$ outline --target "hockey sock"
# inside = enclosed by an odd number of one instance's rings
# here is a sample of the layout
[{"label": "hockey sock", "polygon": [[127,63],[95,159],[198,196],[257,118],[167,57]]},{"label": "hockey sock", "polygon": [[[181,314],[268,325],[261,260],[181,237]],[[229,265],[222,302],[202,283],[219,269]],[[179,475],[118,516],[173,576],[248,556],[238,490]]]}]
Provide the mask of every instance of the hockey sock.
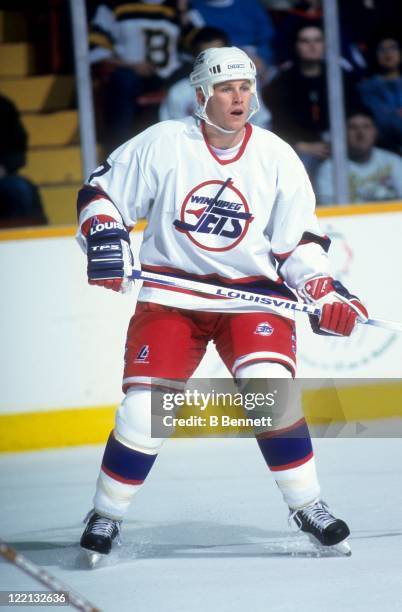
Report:
[{"label": "hockey sock", "polygon": [[278,470],[273,473],[276,483],[280,490],[284,500],[290,509],[300,509],[314,502],[320,498],[320,488],[316,472],[315,459],[313,455],[309,460],[300,466],[284,470]]},{"label": "hockey sock", "polygon": [[272,472],[286,504],[292,508],[300,508],[320,497],[320,490],[316,472],[314,456],[309,431],[304,417],[290,427],[273,432],[262,434],[256,438],[266,463]]},{"label": "hockey sock", "polygon": [[128,447],[115,438],[114,433],[111,431],[104,453],[101,469],[97,483],[97,488],[94,500],[94,506],[97,512],[114,519],[120,520],[127,510],[134,496],[143,483],[152,467],[158,453],[147,453]]}]

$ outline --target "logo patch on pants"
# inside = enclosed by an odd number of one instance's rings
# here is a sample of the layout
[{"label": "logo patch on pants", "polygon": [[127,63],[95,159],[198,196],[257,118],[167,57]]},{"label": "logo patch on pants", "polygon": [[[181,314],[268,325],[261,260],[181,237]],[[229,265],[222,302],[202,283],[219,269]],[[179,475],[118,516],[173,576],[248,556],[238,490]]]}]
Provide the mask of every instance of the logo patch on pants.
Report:
[{"label": "logo patch on pants", "polygon": [[133,363],[149,363],[148,357],[149,357],[150,352],[149,345],[143,345],[138,353],[136,358]]},{"label": "logo patch on pants", "polygon": [[272,326],[267,322],[264,322],[257,325],[254,334],[265,336],[268,336],[272,334],[274,330]]}]

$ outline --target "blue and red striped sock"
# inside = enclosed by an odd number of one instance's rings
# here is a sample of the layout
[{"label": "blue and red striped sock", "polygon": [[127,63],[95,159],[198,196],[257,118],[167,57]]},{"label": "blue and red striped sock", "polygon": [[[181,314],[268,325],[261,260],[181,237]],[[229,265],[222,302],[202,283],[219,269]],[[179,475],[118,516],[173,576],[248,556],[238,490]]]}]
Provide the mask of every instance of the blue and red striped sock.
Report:
[{"label": "blue and red striped sock", "polygon": [[285,502],[291,508],[299,508],[311,503],[320,497],[320,488],[316,472],[314,455],[309,431],[304,418],[298,421],[291,426],[274,432],[267,432],[258,436],[257,441],[266,463],[271,470]]},{"label": "blue and red striped sock", "polygon": [[264,458],[270,470],[274,472],[297,467],[308,461],[313,455],[313,450],[310,435],[304,417],[291,426],[274,432],[267,432],[258,436],[257,441]]},{"label": "blue and red striped sock", "polygon": [[113,432],[111,432],[105,449],[101,468],[103,472],[113,479],[125,484],[138,485],[142,484],[150,471],[158,454],[148,454],[135,450],[124,445],[115,438]]}]

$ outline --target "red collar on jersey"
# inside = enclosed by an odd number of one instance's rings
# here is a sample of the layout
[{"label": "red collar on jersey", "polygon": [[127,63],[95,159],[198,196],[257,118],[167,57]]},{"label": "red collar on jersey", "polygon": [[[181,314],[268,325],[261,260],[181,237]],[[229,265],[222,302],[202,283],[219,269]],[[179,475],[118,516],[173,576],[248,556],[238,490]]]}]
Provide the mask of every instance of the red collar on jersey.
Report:
[{"label": "red collar on jersey", "polygon": [[245,124],[245,134],[241,145],[237,153],[234,157],[230,159],[222,160],[216,155],[208,142],[206,135],[205,128],[205,122],[203,121],[201,125],[201,128],[205,143],[209,151],[214,158],[218,163],[222,165],[226,165],[236,161],[241,157],[244,151],[251,136],[252,132],[252,126],[249,122]]}]

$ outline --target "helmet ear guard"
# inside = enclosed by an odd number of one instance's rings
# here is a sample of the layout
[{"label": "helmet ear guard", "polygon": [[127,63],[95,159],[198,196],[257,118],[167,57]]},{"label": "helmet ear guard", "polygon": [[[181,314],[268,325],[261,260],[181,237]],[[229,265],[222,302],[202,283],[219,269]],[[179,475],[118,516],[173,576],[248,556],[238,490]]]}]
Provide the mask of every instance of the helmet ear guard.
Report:
[{"label": "helmet ear guard", "polygon": [[201,89],[205,99],[203,104],[199,103],[195,114],[207,123],[225,133],[233,133],[235,130],[227,130],[216,125],[210,121],[206,112],[206,108],[209,98],[214,94],[214,86],[225,81],[238,80],[249,80],[251,87],[252,99],[252,103],[247,121],[259,110],[259,103],[256,88],[256,67],[252,61],[245,52],[236,47],[224,47],[207,49],[199,54],[195,61],[192,73],[190,75],[190,83],[196,90]]}]

